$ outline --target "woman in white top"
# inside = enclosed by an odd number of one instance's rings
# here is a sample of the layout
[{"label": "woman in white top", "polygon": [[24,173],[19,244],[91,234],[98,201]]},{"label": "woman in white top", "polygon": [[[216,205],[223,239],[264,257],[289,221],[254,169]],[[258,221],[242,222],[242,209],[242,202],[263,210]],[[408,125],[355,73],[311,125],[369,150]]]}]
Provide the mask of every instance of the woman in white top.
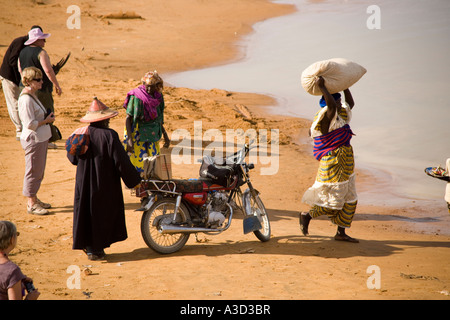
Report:
[{"label": "woman in white top", "polygon": [[37,194],[44,176],[47,155],[48,141],[51,136],[51,130],[48,124],[56,121],[52,112],[48,116],[44,107],[36,96],[35,92],[42,87],[42,72],[33,66],[22,70],[22,82],[25,86],[18,100],[18,109],[23,129],[20,138],[21,143],[25,153],[25,173],[23,185],[23,194],[27,199],[27,209],[28,213],[40,215],[48,214],[48,210],[52,205],[44,203],[37,198]]}]

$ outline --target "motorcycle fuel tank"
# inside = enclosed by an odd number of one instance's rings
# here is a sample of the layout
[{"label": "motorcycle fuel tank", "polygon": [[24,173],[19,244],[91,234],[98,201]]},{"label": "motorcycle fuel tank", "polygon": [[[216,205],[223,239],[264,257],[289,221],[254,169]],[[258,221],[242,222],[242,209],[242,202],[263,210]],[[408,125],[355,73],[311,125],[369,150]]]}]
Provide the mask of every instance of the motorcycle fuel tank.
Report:
[{"label": "motorcycle fuel tank", "polygon": [[183,195],[183,199],[187,200],[190,203],[194,205],[201,205],[205,204],[207,198],[207,194],[206,192],[203,192],[199,193],[187,193]]}]

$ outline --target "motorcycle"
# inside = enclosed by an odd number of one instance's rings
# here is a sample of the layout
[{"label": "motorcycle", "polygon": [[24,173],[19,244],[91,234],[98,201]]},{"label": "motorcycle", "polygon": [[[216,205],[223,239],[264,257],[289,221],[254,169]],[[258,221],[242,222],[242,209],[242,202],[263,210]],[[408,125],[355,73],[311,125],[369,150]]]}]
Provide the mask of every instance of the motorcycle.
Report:
[{"label": "motorcycle", "polygon": [[[176,179],[164,180],[150,179],[142,181],[141,186],[145,192],[145,199],[138,210],[143,212],[141,220],[141,233],[146,244],[155,251],[162,254],[169,254],[181,250],[185,245],[191,234],[204,233],[210,235],[217,235],[227,230],[231,224],[235,209],[240,209],[244,214],[243,224],[244,234],[252,232],[262,243],[270,240],[271,231],[269,218],[259,193],[252,185],[249,174],[250,170],[254,169],[254,165],[245,163],[245,159],[250,150],[250,143],[231,156],[221,159],[217,159],[210,156],[203,156],[199,179]],[[245,191],[240,190],[244,185],[248,186]],[[220,176],[224,172],[229,174]]]}]

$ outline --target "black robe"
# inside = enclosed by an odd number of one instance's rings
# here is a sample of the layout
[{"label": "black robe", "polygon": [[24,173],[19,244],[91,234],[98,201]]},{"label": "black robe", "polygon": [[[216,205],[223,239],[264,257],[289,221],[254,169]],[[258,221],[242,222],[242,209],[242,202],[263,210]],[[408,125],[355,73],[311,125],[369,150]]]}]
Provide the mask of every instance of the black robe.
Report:
[{"label": "black robe", "polygon": [[123,195],[122,191],[121,178],[129,189],[139,184],[141,180],[140,175],[132,164],[119,139],[117,132],[111,129],[100,128],[89,126],[90,143],[86,153],[78,157],[67,153],[67,157],[72,164],[77,165],[75,191],[73,229],[73,249],[85,249],[88,245],[97,251],[108,247],[113,243],[125,240],[127,236]]}]

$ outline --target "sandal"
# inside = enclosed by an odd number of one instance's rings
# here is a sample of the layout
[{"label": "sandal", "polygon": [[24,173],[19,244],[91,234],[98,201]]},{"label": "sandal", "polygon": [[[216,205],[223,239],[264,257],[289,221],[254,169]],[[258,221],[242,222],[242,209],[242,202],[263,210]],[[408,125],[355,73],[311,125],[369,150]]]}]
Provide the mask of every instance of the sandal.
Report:
[{"label": "sandal", "polygon": [[45,209],[49,209],[51,208],[51,204],[42,202],[40,199],[37,199],[37,203],[43,208]]},{"label": "sandal", "polygon": [[39,203],[36,203],[31,207],[27,205],[27,211],[29,214],[40,215],[46,215],[50,212],[48,210],[42,207]]}]

